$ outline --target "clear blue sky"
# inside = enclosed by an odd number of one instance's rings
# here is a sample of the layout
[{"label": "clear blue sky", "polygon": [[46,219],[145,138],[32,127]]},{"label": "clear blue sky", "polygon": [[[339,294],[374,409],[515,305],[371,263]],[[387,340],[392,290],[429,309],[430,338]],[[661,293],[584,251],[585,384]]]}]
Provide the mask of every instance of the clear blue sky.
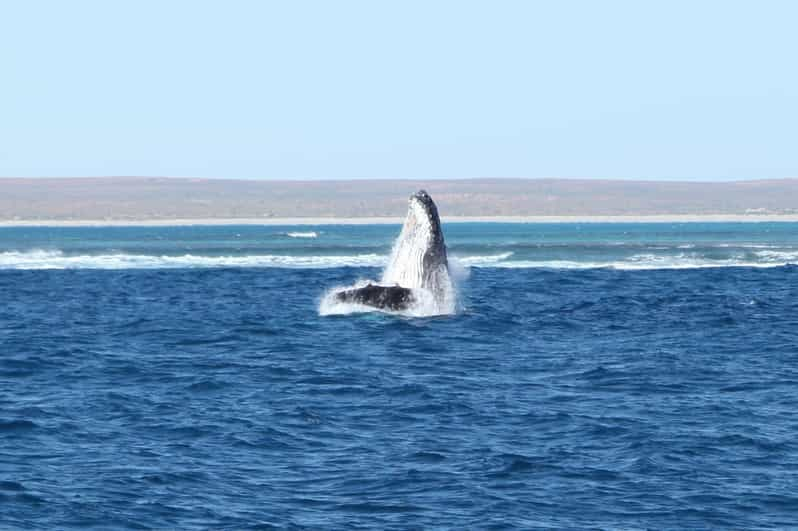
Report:
[{"label": "clear blue sky", "polygon": [[406,1],[96,1],[0,0],[0,176],[71,176],[128,175],[245,178],[363,178],[564,177],[705,180],[798,177],[798,1],[746,1]]}]

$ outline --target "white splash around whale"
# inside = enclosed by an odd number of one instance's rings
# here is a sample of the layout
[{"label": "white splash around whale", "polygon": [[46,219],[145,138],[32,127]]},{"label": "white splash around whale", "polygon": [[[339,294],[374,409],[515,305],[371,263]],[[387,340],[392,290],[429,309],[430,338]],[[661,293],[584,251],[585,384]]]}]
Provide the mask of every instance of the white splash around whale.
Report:
[{"label": "white splash around whale", "polygon": [[[457,312],[457,292],[450,273],[446,250],[437,209],[427,192],[421,191],[411,196],[407,216],[400,233],[395,241],[388,261],[380,281],[361,281],[352,286],[337,287],[328,291],[319,303],[319,314],[327,315],[365,311],[378,311],[418,316],[450,315]],[[369,286],[392,288],[396,287],[412,291],[412,303],[400,308],[377,304],[372,300],[358,300],[357,290],[369,289]]]}]

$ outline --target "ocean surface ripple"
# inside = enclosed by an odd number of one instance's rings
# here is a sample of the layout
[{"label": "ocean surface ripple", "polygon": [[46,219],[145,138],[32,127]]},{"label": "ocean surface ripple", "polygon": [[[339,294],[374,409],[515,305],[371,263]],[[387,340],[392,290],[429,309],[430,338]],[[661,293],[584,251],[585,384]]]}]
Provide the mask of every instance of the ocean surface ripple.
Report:
[{"label": "ocean surface ripple", "polygon": [[380,275],[377,267],[280,268],[242,267],[141,269],[8,269],[0,271],[0,475],[0,527],[12,529],[300,529],[718,528],[793,528],[798,515],[798,266],[639,270],[473,267],[459,287],[464,309],[454,316],[417,319],[374,313],[324,317],[316,309],[326,287]]}]

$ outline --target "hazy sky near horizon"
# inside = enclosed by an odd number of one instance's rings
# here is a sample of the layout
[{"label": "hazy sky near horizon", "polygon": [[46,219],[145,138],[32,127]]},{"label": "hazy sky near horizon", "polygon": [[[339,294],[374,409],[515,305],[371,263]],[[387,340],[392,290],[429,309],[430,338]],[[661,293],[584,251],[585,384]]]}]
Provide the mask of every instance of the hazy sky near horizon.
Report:
[{"label": "hazy sky near horizon", "polygon": [[798,177],[798,31],[798,1],[523,1],[281,2],[251,1],[0,1],[0,176],[83,176],[124,175],[294,179],[371,178],[554,177],[703,180]]}]

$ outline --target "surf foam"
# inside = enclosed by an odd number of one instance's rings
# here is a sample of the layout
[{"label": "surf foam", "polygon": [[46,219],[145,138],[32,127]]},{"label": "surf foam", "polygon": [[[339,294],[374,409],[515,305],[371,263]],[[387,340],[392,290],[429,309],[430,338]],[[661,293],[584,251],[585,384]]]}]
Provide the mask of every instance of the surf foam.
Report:
[{"label": "surf foam", "polygon": [[121,253],[89,255],[67,255],[60,251],[33,250],[31,251],[8,251],[0,253],[0,269],[138,269],[183,268],[252,267],[307,268],[361,267],[379,267],[385,265],[386,257],[382,255],[372,254],[312,256],[290,255],[244,255],[208,256],[187,254],[181,255],[141,255]]},{"label": "surf foam", "polygon": [[[374,253],[346,255],[235,255],[213,256],[188,254],[178,255],[153,255],[120,253],[86,254],[67,254],[57,250],[39,250],[0,252],[0,269],[153,269],[254,267],[259,268],[315,268],[320,269],[342,267],[368,268],[384,267],[387,263],[389,256]],[[608,268],[625,270],[683,269],[737,267],[771,268],[798,263],[798,250],[777,249],[764,249],[736,257],[712,259],[694,255],[679,254],[673,255],[641,254],[604,262],[583,260],[516,260],[511,252],[487,255],[449,256],[449,272],[454,284],[467,278],[471,268],[507,268],[584,269]]]},{"label": "surf foam", "polygon": [[319,233],[312,231],[308,231],[306,232],[286,232],[286,236],[293,238],[299,238],[314,239],[319,237]]}]

